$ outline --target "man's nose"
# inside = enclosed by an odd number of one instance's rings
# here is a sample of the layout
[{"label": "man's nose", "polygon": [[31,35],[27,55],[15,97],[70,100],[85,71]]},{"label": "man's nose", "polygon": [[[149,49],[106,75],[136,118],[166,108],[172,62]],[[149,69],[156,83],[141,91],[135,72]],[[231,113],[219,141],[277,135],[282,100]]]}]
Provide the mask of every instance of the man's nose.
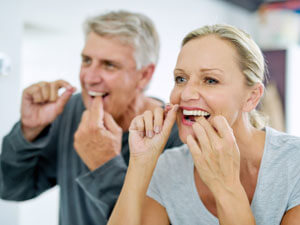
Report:
[{"label": "man's nose", "polygon": [[102,73],[100,69],[95,67],[92,67],[92,66],[88,68],[84,71],[84,81],[87,83],[91,84],[98,83],[102,81]]}]

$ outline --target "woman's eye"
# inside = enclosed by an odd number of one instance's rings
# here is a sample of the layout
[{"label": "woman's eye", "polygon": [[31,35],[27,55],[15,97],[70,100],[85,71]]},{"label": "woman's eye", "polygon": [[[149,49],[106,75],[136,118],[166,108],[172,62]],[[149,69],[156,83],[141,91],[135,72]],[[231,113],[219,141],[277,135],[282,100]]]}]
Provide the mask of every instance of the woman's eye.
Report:
[{"label": "woman's eye", "polygon": [[206,78],[205,79],[205,83],[210,85],[219,83],[219,81],[213,78],[208,77]]},{"label": "woman's eye", "polygon": [[176,76],[175,79],[175,83],[178,84],[185,82],[186,80],[184,77],[180,76]]}]

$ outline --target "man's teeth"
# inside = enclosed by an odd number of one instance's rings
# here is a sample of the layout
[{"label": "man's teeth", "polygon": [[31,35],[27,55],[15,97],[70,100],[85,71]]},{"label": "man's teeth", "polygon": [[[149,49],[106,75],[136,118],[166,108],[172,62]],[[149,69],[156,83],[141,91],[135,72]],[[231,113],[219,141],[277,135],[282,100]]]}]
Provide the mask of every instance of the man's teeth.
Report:
[{"label": "man's teeth", "polygon": [[199,110],[183,110],[183,115],[188,116],[192,115],[193,116],[207,116],[211,115],[207,112]]},{"label": "man's teeth", "polygon": [[98,92],[90,91],[87,93],[91,96],[103,96],[107,93],[102,92]]}]

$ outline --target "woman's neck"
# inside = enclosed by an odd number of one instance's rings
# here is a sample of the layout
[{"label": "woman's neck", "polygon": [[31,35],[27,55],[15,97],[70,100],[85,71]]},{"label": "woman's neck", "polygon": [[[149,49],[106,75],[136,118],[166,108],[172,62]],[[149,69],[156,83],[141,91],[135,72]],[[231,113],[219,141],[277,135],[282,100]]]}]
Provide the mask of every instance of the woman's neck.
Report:
[{"label": "woman's neck", "polygon": [[246,117],[233,126],[233,129],[234,133],[240,153],[241,167],[241,172],[243,172],[243,169],[247,170],[252,168],[256,168],[259,169],[260,164],[262,157],[264,149],[265,141],[265,135],[266,135],[265,131],[263,131],[253,127],[250,123],[248,117]]}]

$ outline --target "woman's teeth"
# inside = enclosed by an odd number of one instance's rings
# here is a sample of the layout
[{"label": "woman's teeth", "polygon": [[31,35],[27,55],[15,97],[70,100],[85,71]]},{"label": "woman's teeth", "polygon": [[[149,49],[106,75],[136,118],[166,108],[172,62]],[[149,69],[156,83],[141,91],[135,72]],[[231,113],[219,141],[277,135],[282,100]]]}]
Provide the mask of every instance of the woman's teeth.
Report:
[{"label": "woman's teeth", "polygon": [[186,116],[203,116],[207,117],[211,115],[207,112],[200,110],[185,110],[184,108],[183,113],[183,115]]}]

